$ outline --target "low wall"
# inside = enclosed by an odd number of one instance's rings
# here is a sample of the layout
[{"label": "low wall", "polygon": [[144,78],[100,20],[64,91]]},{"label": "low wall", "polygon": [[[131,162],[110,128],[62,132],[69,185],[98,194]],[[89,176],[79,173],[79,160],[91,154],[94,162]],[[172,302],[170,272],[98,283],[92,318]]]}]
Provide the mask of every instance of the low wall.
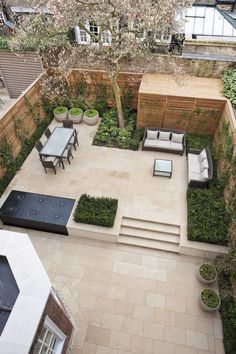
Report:
[{"label": "low wall", "polygon": [[220,43],[202,42],[203,43],[196,41],[186,41],[184,45],[183,53],[204,54],[214,54],[223,55],[236,56],[236,43],[228,43],[230,42],[224,43],[225,42]]}]

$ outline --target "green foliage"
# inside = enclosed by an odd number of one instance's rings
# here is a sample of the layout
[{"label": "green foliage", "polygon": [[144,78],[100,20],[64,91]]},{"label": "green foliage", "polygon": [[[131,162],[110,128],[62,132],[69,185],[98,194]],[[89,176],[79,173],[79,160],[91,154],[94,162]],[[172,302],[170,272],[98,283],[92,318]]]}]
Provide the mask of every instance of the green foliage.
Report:
[{"label": "green foliage", "polygon": [[85,80],[81,80],[78,84],[76,88],[76,91],[77,95],[84,97],[86,96],[87,92],[87,85],[88,85],[86,81]]},{"label": "green foliage", "polygon": [[15,175],[17,171],[21,166],[43,133],[46,128],[50,123],[53,117],[49,114],[45,119],[40,122],[35,132],[31,138],[25,138],[22,142],[21,151],[19,155],[14,159],[11,145],[7,142],[6,138],[2,138],[0,142],[0,164],[5,168],[5,172],[4,176],[0,180],[0,195],[2,194]]},{"label": "green foliage", "polygon": [[93,143],[95,145],[111,147],[116,147],[124,149],[138,150],[140,142],[143,136],[144,129],[136,129],[136,114],[129,110],[124,111],[125,121],[125,128],[119,128],[118,116],[116,110],[112,109],[104,114],[101,122],[95,136]]},{"label": "green foliage", "polygon": [[26,95],[25,94],[24,99],[25,103],[27,108],[28,108],[28,110],[31,114],[33,118],[36,125],[37,126],[38,126],[41,120],[40,116],[39,107],[37,103],[35,104],[31,104],[31,103]]},{"label": "green foliage", "polygon": [[230,162],[233,156],[233,152],[234,148],[232,135],[229,134],[229,123],[228,123],[224,121],[221,127],[220,132],[221,138],[217,148],[217,154],[218,158],[224,159]]},{"label": "green foliage", "polygon": [[87,110],[83,113],[87,116],[85,117],[91,118],[95,117],[98,113],[96,110],[90,109],[91,110]]},{"label": "green foliage", "polygon": [[205,148],[207,146],[213,153],[212,140],[212,136],[210,135],[200,135],[192,133],[187,133],[186,140],[187,138],[187,147],[193,149],[201,150]]},{"label": "green foliage", "polygon": [[68,110],[68,108],[64,106],[58,106],[60,107],[56,107],[53,111],[54,114],[63,114],[67,112]]},{"label": "green foliage", "polygon": [[80,198],[77,205],[73,216],[75,222],[79,222],[84,223],[91,224],[108,227],[113,227],[116,215],[118,204],[118,200],[116,199],[101,197],[93,197],[86,194],[83,194]]},{"label": "green foliage", "polygon": [[4,50],[8,50],[10,49],[9,40],[10,42],[9,37],[4,36],[0,36],[0,49]]},{"label": "green foliage", "polygon": [[200,274],[205,280],[210,281],[214,279],[215,279],[216,275],[216,269],[213,265],[209,264],[202,264],[199,269]]},{"label": "green foliage", "polygon": [[226,209],[226,205],[220,188],[201,189],[193,188],[188,188],[187,194],[188,214],[188,239],[194,241],[198,241],[217,244],[222,245],[227,245],[227,237],[229,229],[229,215]]},{"label": "green foliage", "polygon": [[226,70],[221,77],[222,80],[224,85],[223,90],[223,94],[228,98],[229,98],[234,108],[236,108],[236,69],[228,69],[230,70]]},{"label": "green foliage", "polygon": [[221,306],[220,311],[222,319],[223,325],[224,342],[225,354],[236,354],[236,335],[235,337],[236,329],[236,306],[233,294],[233,291],[229,275],[227,272],[222,271],[218,275],[219,290],[221,299]]},{"label": "green foliage", "polygon": [[220,301],[219,295],[213,290],[208,288],[206,288],[202,290],[201,294],[201,298],[204,304],[210,308],[215,308],[219,305]]},{"label": "green foliage", "polygon": [[133,93],[132,91],[129,87],[123,90],[124,92],[121,98],[123,110],[128,109],[131,107],[132,102],[134,95],[133,97]]},{"label": "green foliage", "polygon": [[75,116],[77,116],[83,113],[83,110],[80,108],[72,108],[69,110],[69,114]]},{"label": "green foliage", "polygon": [[102,84],[98,84],[97,83],[95,93],[96,91],[96,96],[95,101],[93,105],[94,109],[96,109],[99,113],[101,117],[107,110],[108,108],[107,98],[108,100],[108,90],[106,85]]}]

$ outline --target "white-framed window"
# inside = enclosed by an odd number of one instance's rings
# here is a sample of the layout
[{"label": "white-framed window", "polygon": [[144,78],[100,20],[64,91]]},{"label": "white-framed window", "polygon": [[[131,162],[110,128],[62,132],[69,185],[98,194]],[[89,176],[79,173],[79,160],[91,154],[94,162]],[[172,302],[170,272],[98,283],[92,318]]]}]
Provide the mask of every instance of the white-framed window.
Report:
[{"label": "white-framed window", "polygon": [[95,22],[91,22],[90,20],[89,25],[89,29],[92,35],[91,36],[91,42],[96,43],[98,42],[98,39],[95,37],[98,37],[99,33],[99,27]]},{"label": "white-framed window", "polygon": [[109,31],[107,30],[106,30],[102,32],[101,37],[101,38],[103,45],[107,46],[110,45],[111,41],[111,35]]},{"label": "white-framed window", "polygon": [[43,325],[43,327],[39,335],[38,341],[34,349],[34,354],[61,354],[65,340],[66,336],[65,335],[55,324],[51,319],[47,316]]}]

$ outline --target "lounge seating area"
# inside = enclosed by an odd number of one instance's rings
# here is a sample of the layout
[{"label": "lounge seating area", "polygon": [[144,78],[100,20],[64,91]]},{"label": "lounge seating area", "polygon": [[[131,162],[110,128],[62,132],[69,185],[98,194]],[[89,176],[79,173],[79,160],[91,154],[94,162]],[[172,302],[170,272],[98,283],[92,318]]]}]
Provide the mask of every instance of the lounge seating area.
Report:
[{"label": "lounge seating area", "polygon": [[188,178],[188,186],[191,187],[197,187],[201,188],[208,187],[209,181],[212,180],[213,176],[213,167],[211,155],[210,151],[206,146],[206,148],[201,151],[201,150],[190,149],[187,156]]},{"label": "lounge seating area", "polygon": [[161,151],[165,152],[169,152],[181,155],[183,155],[185,150],[186,144],[186,139],[185,134],[183,131],[161,128],[146,128],[144,132],[143,140],[142,145],[142,150]]}]

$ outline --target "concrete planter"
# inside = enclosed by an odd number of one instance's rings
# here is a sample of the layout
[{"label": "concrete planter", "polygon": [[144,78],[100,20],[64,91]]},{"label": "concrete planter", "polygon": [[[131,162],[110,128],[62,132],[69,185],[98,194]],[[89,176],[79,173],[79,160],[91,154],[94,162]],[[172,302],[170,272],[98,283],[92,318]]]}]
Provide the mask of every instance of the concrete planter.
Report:
[{"label": "concrete planter", "polygon": [[62,106],[55,108],[53,112],[54,113],[54,117],[58,122],[62,122],[63,120],[67,119],[68,115],[68,108],[63,106]]},{"label": "concrete planter", "polygon": [[[208,263],[204,263],[206,264],[201,264],[197,269],[197,276],[200,282],[205,285],[209,285],[215,282],[217,278],[217,274],[216,270],[214,266]],[[208,267],[213,267],[211,268],[215,270],[215,277],[210,280],[204,278],[201,273],[201,267],[204,266],[204,265]]]},{"label": "concrete planter", "polygon": [[74,114],[74,112],[73,114],[74,110],[73,108],[69,110],[68,114],[68,118],[76,124],[81,122],[83,118],[83,111],[84,110],[80,109],[81,112],[78,114]]},{"label": "concrete planter", "polygon": [[[98,111],[94,110],[87,110],[84,112],[83,119],[88,125],[93,125],[97,124],[99,118],[99,114]],[[93,111],[93,115],[91,114]]]},{"label": "concrete planter", "polygon": [[205,289],[201,290],[199,301],[200,301],[200,305],[203,310],[207,312],[213,312],[219,309],[221,304],[221,300],[219,296],[216,292],[211,289],[207,289],[216,295],[217,295],[217,296],[219,300],[218,305],[214,307],[209,307],[204,300],[202,296],[203,296],[203,294],[204,290],[206,290],[206,287]]}]

